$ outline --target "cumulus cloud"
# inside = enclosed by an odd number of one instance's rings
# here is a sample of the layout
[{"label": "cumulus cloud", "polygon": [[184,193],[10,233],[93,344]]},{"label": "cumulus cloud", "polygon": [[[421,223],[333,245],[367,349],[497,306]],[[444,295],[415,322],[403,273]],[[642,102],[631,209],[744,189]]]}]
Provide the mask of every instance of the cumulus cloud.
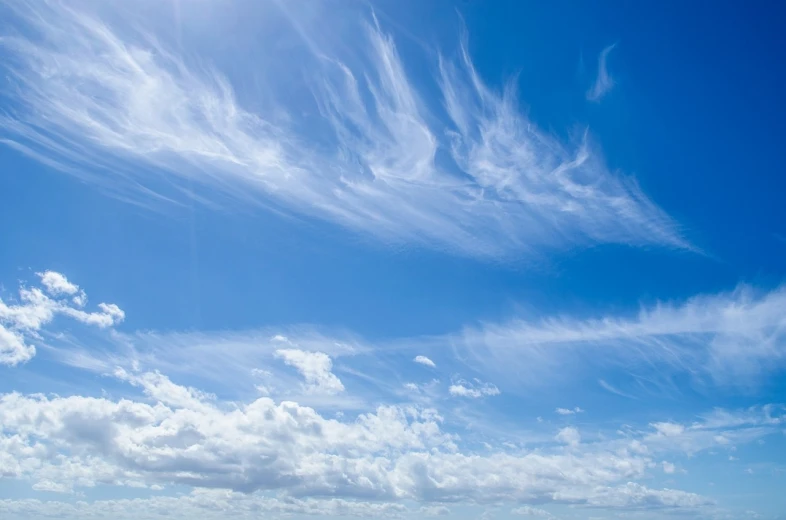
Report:
[{"label": "cumulus cloud", "polygon": [[478,398],[488,396],[495,396],[500,394],[499,389],[494,385],[490,383],[485,383],[476,379],[473,381],[459,380],[457,381],[449,387],[449,392],[452,396],[472,398]]},{"label": "cumulus cloud", "polygon": [[[444,514],[446,503],[551,502],[599,507],[697,507],[708,502],[694,495],[671,490],[653,490],[626,483],[644,477],[652,462],[646,454],[594,445],[569,451],[542,449],[514,454],[498,451],[481,455],[460,449],[460,438],[443,430],[443,418],[432,408],[386,405],[352,418],[327,418],[313,409],[290,401],[277,402],[265,396],[246,403],[222,403],[210,394],[177,384],[160,373],[118,371],[114,376],[143,390],[145,398],[126,397],[116,400],[105,397],[27,395],[14,392],[0,396],[0,463],[6,478],[24,479],[39,489],[65,493],[102,484],[164,489],[173,485],[199,488],[189,496],[160,498],[161,504],[184,505],[182,511],[195,511],[194,517],[204,518],[197,509],[219,502],[223,513],[255,505],[253,511],[301,513],[319,508],[326,514],[351,514],[394,513],[404,511],[403,500],[422,503],[422,514]],[[65,517],[105,511],[109,507],[131,506],[132,502],[82,502],[78,505],[7,500],[0,503],[0,511],[18,513],[27,509],[35,514],[65,507]],[[578,432],[564,428],[557,437],[575,448],[579,446]],[[276,501],[258,492],[276,491]],[[138,506],[144,511],[151,504],[139,500]],[[195,495],[205,496],[205,501],[191,501]],[[330,495],[331,502],[318,498]]]},{"label": "cumulus cloud", "polygon": [[560,415],[573,415],[578,413],[582,413],[585,411],[579,407],[576,407],[572,409],[562,408],[558,408],[554,411]]},{"label": "cumulus cloud", "polygon": [[[301,61],[280,57],[279,66],[308,70],[316,105],[307,107],[320,113],[324,127],[315,138],[310,120],[298,119],[305,109],[284,97],[252,108],[242,106],[232,82],[214,68],[196,64],[164,46],[165,39],[117,26],[86,8],[55,3],[12,2],[5,7],[6,14],[26,30],[4,35],[0,41],[10,58],[3,63],[14,88],[6,89],[14,108],[0,118],[0,138],[6,145],[96,184],[118,196],[154,201],[180,197],[179,192],[162,192],[162,186],[190,187],[199,200],[220,205],[224,197],[326,220],[388,243],[427,247],[480,258],[524,257],[577,246],[604,243],[691,248],[672,219],[643,193],[635,181],[610,172],[589,138],[566,144],[536,127],[519,107],[512,84],[497,92],[478,76],[464,43],[456,60],[441,57],[431,80],[439,98],[413,84],[392,37],[374,23],[358,22],[356,49],[363,49],[364,56],[346,55],[327,45]],[[265,93],[281,90],[269,73]]]},{"label": "cumulus cloud", "polygon": [[41,278],[41,283],[51,295],[75,295],[79,290],[78,286],[68,281],[66,277],[60,273],[52,271],[46,271],[42,273],[37,273]]},{"label": "cumulus cloud", "polygon": [[555,437],[556,440],[567,445],[571,447],[577,447],[581,441],[581,437],[579,432],[576,428],[572,427],[565,427],[560,430]]},{"label": "cumulus cloud", "polygon": [[[50,271],[38,274],[44,289],[36,287],[29,288],[24,285],[20,287],[18,303],[8,303],[0,298],[0,364],[14,366],[28,361],[35,356],[36,350],[29,342],[41,339],[40,331],[58,315],[65,316],[87,325],[107,328],[124,321],[125,313],[115,304],[99,303],[97,312],[86,312],[80,308],[87,296],[75,285],[69,282],[62,274]],[[76,295],[77,300],[62,298]]]},{"label": "cumulus cloud", "polygon": [[320,352],[308,352],[296,349],[280,349],[275,352],[276,357],[282,359],[286,364],[295,368],[299,371],[305,380],[306,390],[310,392],[318,392],[330,394],[336,394],[344,391],[344,387],[339,378],[332,373],[332,361],[327,354]]},{"label": "cumulus cloud", "polygon": [[429,358],[425,356],[421,355],[419,355],[415,357],[413,361],[416,363],[424,365],[429,367],[434,368],[436,367],[435,363]]},{"label": "cumulus cloud", "polygon": [[615,48],[616,44],[613,44],[604,48],[601,52],[598,59],[598,70],[595,83],[588,91],[586,95],[587,99],[594,102],[600,101],[614,86],[614,81],[608,71],[607,62],[609,53]]}]

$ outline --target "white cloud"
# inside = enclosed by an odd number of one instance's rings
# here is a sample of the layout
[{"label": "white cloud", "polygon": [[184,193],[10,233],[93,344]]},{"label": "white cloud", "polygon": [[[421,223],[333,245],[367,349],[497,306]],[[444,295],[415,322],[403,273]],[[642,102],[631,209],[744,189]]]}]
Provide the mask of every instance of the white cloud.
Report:
[{"label": "white cloud", "polygon": [[766,292],[742,285],[732,292],[695,296],[683,302],[661,302],[642,308],[636,316],[610,315],[592,319],[582,319],[563,316],[531,320],[515,320],[507,323],[467,329],[449,339],[462,350],[469,363],[498,373],[509,372],[525,382],[533,384],[570,375],[572,367],[624,366],[628,375],[647,370],[688,372],[700,382],[735,385],[756,385],[762,376],[785,365],[786,359],[786,315],[781,310],[786,307],[786,285]]},{"label": "white cloud", "polygon": [[672,474],[675,472],[676,468],[674,464],[666,461],[665,460],[662,464],[664,473],[668,474]]},{"label": "white cloud", "polygon": [[0,322],[0,364],[14,366],[29,361],[34,356],[36,351],[34,346],[26,344],[25,340],[21,333],[10,330],[6,328]]},{"label": "white cloud", "polygon": [[685,428],[683,425],[675,423],[667,422],[657,422],[650,425],[658,432],[658,434],[669,437],[678,436],[684,432]]},{"label": "white cloud", "polygon": [[[429,100],[429,87],[419,91],[411,82],[392,38],[371,23],[352,31],[362,39],[351,47],[368,52],[362,61],[335,51],[330,45],[319,45],[320,52],[296,61],[271,51],[266,54],[280,66],[301,67],[310,73],[316,105],[304,107],[273,95],[284,88],[269,73],[262,89],[275,99],[255,104],[254,111],[242,106],[230,80],[209,66],[196,65],[164,46],[166,38],[136,33],[129,27],[112,25],[94,13],[58,3],[11,3],[5,8],[30,30],[5,36],[1,41],[10,58],[4,62],[12,87],[14,110],[0,119],[2,142],[39,160],[97,184],[116,195],[153,202],[182,196],[180,192],[156,192],[162,185],[192,186],[198,199],[217,205],[228,198],[327,220],[388,243],[411,244],[482,258],[505,258],[539,255],[546,251],[603,243],[691,248],[672,219],[645,196],[634,180],[611,173],[587,137],[579,144],[565,144],[537,128],[518,107],[512,85],[497,93],[477,75],[464,45],[456,63],[441,57],[433,82],[442,99]],[[300,129],[314,126],[298,115],[318,111],[325,126],[315,134]],[[449,119],[439,117],[446,106]]]},{"label": "white cloud", "polygon": [[221,490],[200,489],[180,496],[155,496],[148,498],[83,501],[68,501],[24,499],[16,500],[0,500],[0,513],[4,519],[13,520],[51,518],[74,520],[93,518],[128,520],[153,520],[190,519],[222,520],[229,517],[249,520],[255,518],[281,518],[304,515],[314,515],[330,517],[387,518],[398,518],[409,511],[404,505],[393,503],[368,502],[333,498],[278,498]]},{"label": "white cloud", "polygon": [[305,379],[306,387],[306,391],[333,394],[339,393],[344,391],[344,386],[337,376],[332,373],[332,361],[327,354],[320,352],[308,352],[296,349],[280,349],[275,352],[276,357],[280,358],[287,364],[297,369]]},{"label": "white cloud", "polygon": [[422,355],[418,355],[412,360],[416,363],[424,365],[429,367],[434,368],[436,367],[435,363],[429,358],[425,356]]},{"label": "white cloud", "polygon": [[37,273],[41,278],[41,282],[48,292],[54,296],[65,295],[75,295],[79,290],[78,286],[68,281],[66,277],[60,273],[52,271],[46,271],[42,273]]},{"label": "white cloud", "polygon": [[554,518],[552,514],[547,511],[543,509],[533,507],[531,506],[525,505],[511,510],[511,514],[522,516],[531,516],[550,519]]},{"label": "white cloud", "polygon": [[449,387],[449,393],[453,396],[459,397],[478,398],[488,396],[495,396],[500,394],[499,389],[494,385],[490,383],[485,383],[476,379],[472,382],[464,380],[459,380],[457,381]]},{"label": "white cloud", "polygon": [[555,438],[558,441],[567,445],[571,447],[577,447],[581,441],[581,437],[579,432],[576,428],[572,427],[567,427],[560,429]]},{"label": "white cloud", "polygon": [[48,324],[58,315],[66,316],[84,324],[105,328],[118,324],[124,320],[125,314],[116,304],[99,303],[99,312],[87,312],[71,305],[80,305],[60,296],[85,295],[77,286],[69,282],[62,274],[51,271],[39,274],[42,283],[48,295],[39,288],[19,287],[19,303],[7,303],[0,298],[0,364],[14,366],[29,361],[36,353],[35,347],[27,342],[40,340],[42,328]]},{"label": "white cloud", "polygon": [[[254,510],[301,513],[308,503],[312,513],[373,515],[375,506],[382,513],[402,512],[400,501],[415,501],[426,507],[420,513],[443,514],[445,503],[551,502],[606,507],[695,507],[708,501],[694,495],[671,490],[659,491],[624,483],[645,477],[653,462],[645,455],[580,443],[577,430],[565,429],[557,436],[573,448],[568,452],[544,448],[531,452],[477,454],[460,450],[458,437],[442,430],[443,419],[435,410],[408,406],[380,406],[374,411],[346,419],[329,419],[310,408],[288,401],[277,402],[264,396],[247,403],[225,403],[204,392],[176,384],[162,374],[118,372],[115,376],[142,389],[147,399],[9,394],[0,395],[0,462],[6,478],[25,479],[38,489],[68,492],[101,484],[155,488],[185,486],[202,488],[184,497],[160,497],[161,504],[181,505],[180,516],[191,510],[193,517],[206,517],[191,507],[211,508],[219,502],[221,512],[234,511],[236,499]],[[16,514],[26,507],[40,517],[41,508],[63,508],[63,504],[0,500],[0,511]],[[103,512],[110,502],[100,501],[71,506],[64,516],[89,516],[88,511]],[[276,490],[276,503],[256,493]],[[148,502],[118,502],[128,507],[135,503],[145,512]],[[338,502],[308,498],[328,495]],[[205,497],[204,501],[189,502],[194,495]],[[376,506],[355,501],[373,500]]]},{"label": "white cloud", "polygon": [[584,412],[584,410],[579,407],[576,407],[572,409],[562,408],[558,408],[554,411],[560,415],[571,415]]},{"label": "white cloud", "polygon": [[608,72],[607,61],[609,53],[615,48],[616,44],[612,44],[612,45],[605,47],[601,52],[598,59],[598,70],[595,82],[586,95],[587,99],[591,101],[597,102],[609,92],[610,92],[614,85],[614,81]]}]

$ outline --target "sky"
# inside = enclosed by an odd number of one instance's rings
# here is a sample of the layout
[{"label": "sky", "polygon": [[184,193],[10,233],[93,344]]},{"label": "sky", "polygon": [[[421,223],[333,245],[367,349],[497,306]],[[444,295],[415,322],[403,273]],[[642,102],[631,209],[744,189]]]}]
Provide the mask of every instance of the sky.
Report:
[{"label": "sky", "polygon": [[456,0],[364,2],[172,0],[127,2],[7,0],[0,8],[0,513],[2,519],[454,518],[463,520],[673,518],[720,520],[786,518],[786,178],[784,6],[776,2],[536,2]]}]

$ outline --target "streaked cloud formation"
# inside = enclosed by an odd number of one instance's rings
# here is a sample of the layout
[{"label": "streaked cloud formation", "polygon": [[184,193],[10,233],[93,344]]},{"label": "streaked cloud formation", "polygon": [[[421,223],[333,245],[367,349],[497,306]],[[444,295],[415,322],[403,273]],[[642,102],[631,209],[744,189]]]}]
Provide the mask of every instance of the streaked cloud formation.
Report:
[{"label": "streaked cloud formation", "polygon": [[[488,324],[478,328],[469,328],[452,340],[470,355],[473,363],[527,374],[527,380],[542,382],[546,374],[553,377],[560,360],[570,359],[600,366],[604,364],[623,365],[631,372],[654,369],[688,374],[700,381],[745,386],[758,384],[762,376],[781,368],[786,360],[786,289],[782,286],[768,291],[741,285],[731,292],[696,296],[681,302],[661,302],[643,307],[636,315],[610,315],[587,319],[565,316],[515,320],[501,324]],[[614,393],[626,395],[624,389],[620,390],[601,379],[601,386]],[[563,374],[569,372],[571,366],[561,363]]]},{"label": "streaked cloud formation", "polygon": [[313,77],[313,98],[325,128],[308,132],[309,122],[296,120],[300,111],[280,99],[255,111],[243,107],[231,82],[214,67],[198,66],[166,47],[159,39],[112,25],[80,4],[12,2],[3,10],[27,28],[23,33],[3,36],[2,45],[14,58],[6,62],[6,71],[16,86],[11,92],[16,109],[0,118],[3,143],[90,181],[119,196],[154,204],[158,195],[179,199],[178,190],[188,191],[199,200],[220,205],[223,196],[336,223],[388,243],[438,249],[476,257],[504,259],[537,255],[549,251],[605,243],[691,248],[674,221],[644,194],[633,179],[610,173],[588,136],[574,143],[564,143],[537,128],[520,109],[513,84],[494,90],[477,73],[464,43],[455,60],[443,55],[434,66],[433,85],[440,94],[435,98],[413,84],[393,38],[375,23],[358,22],[366,55],[344,55],[329,47],[320,49],[305,66]]},{"label": "streaked cloud formation", "polygon": [[586,95],[587,99],[594,102],[598,102],[607,94],[611,91],[614,86],[614,79],[609,75],[607,63],[608,56],[616,46],[615,43],[604,48],[601,52],[598,59],[598,69],[595,82]]}]

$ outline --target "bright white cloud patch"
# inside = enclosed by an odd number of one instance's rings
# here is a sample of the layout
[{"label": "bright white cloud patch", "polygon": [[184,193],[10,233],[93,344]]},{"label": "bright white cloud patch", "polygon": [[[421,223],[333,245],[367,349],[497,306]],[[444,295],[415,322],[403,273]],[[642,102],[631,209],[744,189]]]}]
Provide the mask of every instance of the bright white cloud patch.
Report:
[{"label": "bright white cloud patch", "polygon": [[415,357],[413,361],[416,363],[424,365],[433,368],[437,367],[433,361],[427,357],[422,355],[419,355]]},{"label": "bright white cloud patch", "polygon": [[490,383],[485,383],[477,380],[472,381],[460,380],[449,386],[449,393],[454,396],[461,397],[476,398],[499,395],[500,393],[499,389],[494,385]]},{"label": "bright white cloud patch", "polygon": [[[8,394],[0,396],[0,420],[4,426],[0,439],[0,454],[6,478],[24,479],[37,488],[63,492],[103,484],[164,487],[178,485],[252,493],[272,489],[296,496],[329,494],[337,499],[412,500],[425,503],[475,501],[483,502],[535,500],[604,506],[619,503],[621,508],[640,500],[662,500],[664,507],[696,507],[706,503],[704,498],[675,490],[661,497],[660,492],[623,484],[646,474],[650,461],[646,456],[600,446],[568,454],[550,450],[513,455],[500,452],[484,455],[462,452],[457,444],[459,436],[442,431],[442,418],[435,410],[385,405],[350,420],[327,419],[311,408],[265,398],[229,407],[205,393],[175,384],[162,374],[120,372],[115,376],[142,388],[148,400]],[[578,448],[578,433],[565,428],[558,435],[559,440]],[[12,511],[25,502],[7,501],[0,506]],[[97,502],[80,508],[103,507],[108,504]],[[27,503],[36,509],[44,505]]]},{"label": "bright white cloud patch", "polygon": [[296,349],[280,349],[275,352],[276,357],[281,358],[286,364],[295,368],[301,373],[305,380],[306,386],[306,390],[312,392],[322,392],[330,394],[340,393],[344,391],[344,387],[339,378],[332,373],[332,361],[327,354],[320,352],[308,352]]},{"label": "bright white cloud patch", "polygon": [[29,361],[36,353],[35,347],[30,343],[41,339],[40,331],[60,314],[87,325],[103,328],[110,327],[123,321],[125,314],[116,304],[99,303],[97,312],[87,312],[81,309],[79,303],[62,297],[71,296],[79,292],[79,287],[71,283],[61,274],[51,271],[39,274],[44,290],[38,287],[28,288],[24,286],[20,287],[18,302],[7,302],[0,298],[0,364],[14,366]]},{"label": "bright white cloud patch", "polygon": [[562,408],[558,408],[554,411],[560,415],[571,415],[584,412],[584,410],[579,407],[576,407],[572,409]]},{"label": "bright white cloud patch", "polygon": [[[156,39],[110,24],[95,13],[57,3],[9,3],[4,12],[27,29],[0,39],[11,58],[4,63],[13,82],[14,111],[0,118],[1,137],[8,146],[123,195],[139,181],[145,189],[135,197],[147,196],[161,186],[189,184],[209,198],[219,194],[324,219],[391,243],[419,245],[477,257],[506,258],[541,254],[546,250],[604,243],[690,248],[673,220],[645,196],[634,180],[611,174],[587,137],[580,143],[563,143],[537,128],[517,105],[512,84],[500,92],[488,86],[476,72],[464,45],[455,61],[441,56],[430,79],[438,97],[415,87],[393,39],[378,26],[359,21],[351,34],[359,40],[350,48],[366,50],[362,57],[319,44],[320,51],[300,61],[281,56],[280,67],[299,67],[312,78],[314,104],[304,108],[319,112],[326,127],[310,134],[311,122],[297,120],[305,109],[285,97],[255,107],[256,111],[241,105],[232,83],[214,68],[195,65]],[[275,74],[262,74],[264,93],[280,91]],[[316,38],[333,24],[321,24],[312,37]],[[273,59],[279,54],[259,48]]]},{"label": "bright white cloud patch", "polygon": [[68,279],[62,274],[52,271],[46,271],[42,273],[37,273],[41,278],[41,283],[51,295],[74,295],[78,292],[79,288],[78,286],[68,281]]}]

